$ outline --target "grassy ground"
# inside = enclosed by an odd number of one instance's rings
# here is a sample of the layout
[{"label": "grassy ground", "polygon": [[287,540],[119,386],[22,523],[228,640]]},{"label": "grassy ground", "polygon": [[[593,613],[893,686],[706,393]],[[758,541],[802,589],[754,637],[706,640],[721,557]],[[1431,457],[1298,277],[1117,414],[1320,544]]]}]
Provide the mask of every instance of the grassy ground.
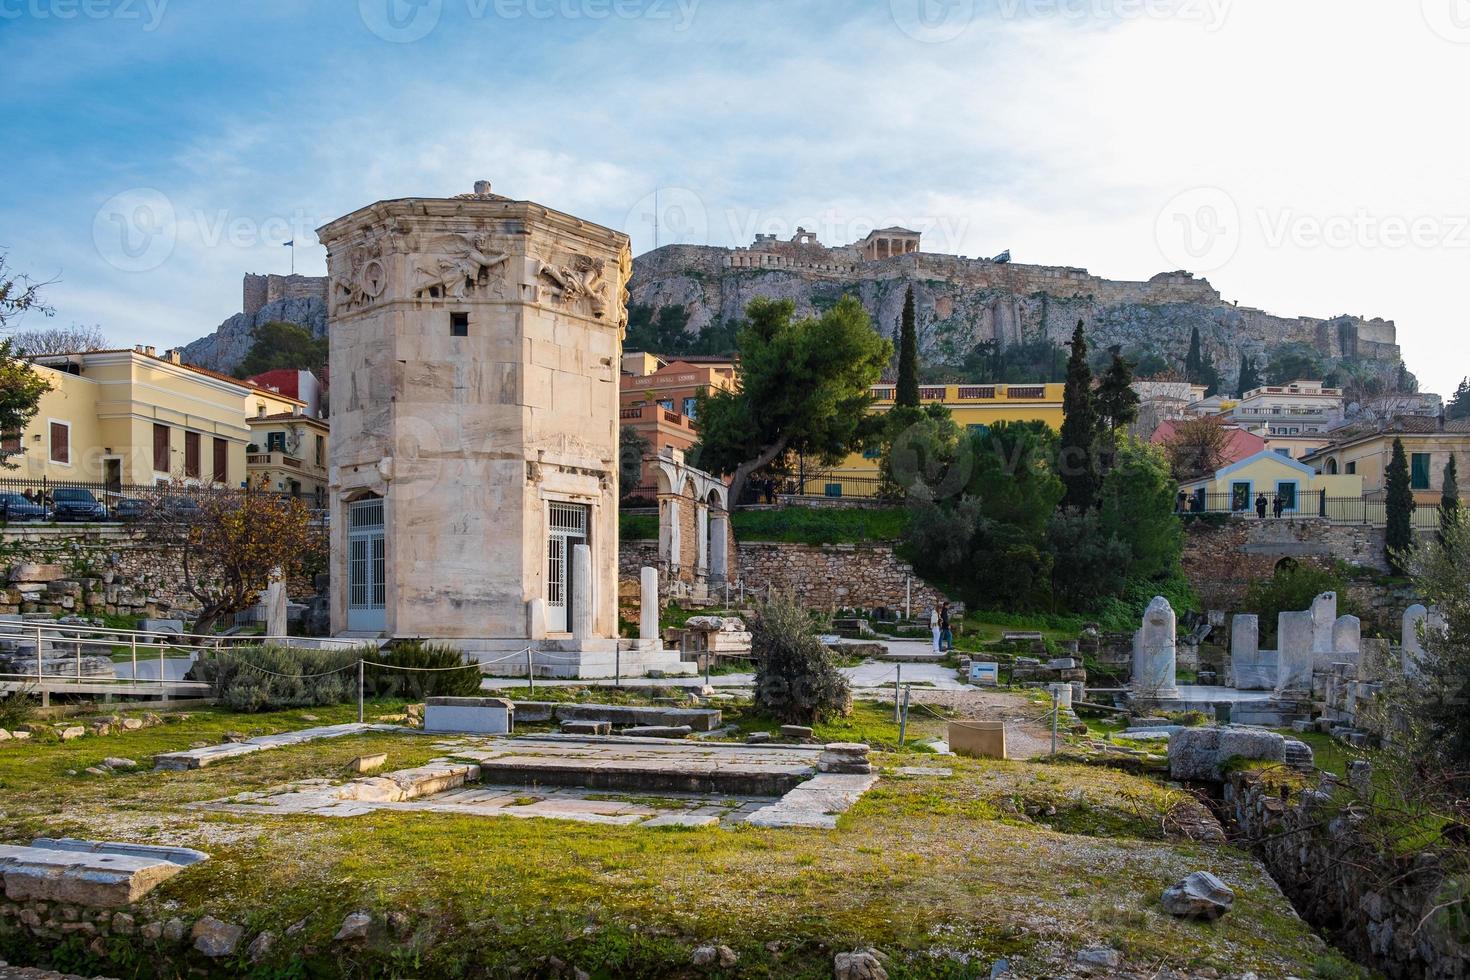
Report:
[{"label": "grassy ground", "polygon": [[827,544],[873,542],[893,542],[901,537],[908,520],[908,513],[904,508],[886,509],[859,509],[791,507],[773,511],[737,511],[732,516],[732,524],[737,540],[744,542],[790,542],[810,544]]},{"label": "grassy ground", "polygon": [[[1056,975],[1084,945],[1111,943],[1141,970],[1215,968],[1229,976],[1252,970],[1265,978],[1349,969],[1311,936],[1255,861],[1236,851],[1169,839],[1167,814],[1186,798],[1162,784],[1099,767],[878,754],[879,766],[943,765],[953,776],[886,777],[829,831],[756,829],[647,830],[552,821],[384,811],[349,819],[219,814],[189,804],[305,778],[344,778],[348,761],[370,750],[387,752],[391,770],[418,764],[435,755],[432,740],[416,734],[377,733],[267,752],[193,772],[70,776],[107,756],[148,757],[234,732],[253,734],[350,720],[355,710],[345,707],[245,716],[205,709],[178,723],[108,737],[0,748],[0,839],[19,843],[39,834],[176,843],[206,849],[212,858],[166,883],[142,903],[142,918],[214,916],[280,937],[266,964],[212,964],[210,970],[263,977],[549,975],[551,956],[596,976],[688,976],[690,950],[705,942],[728,943],[741,957],[727,976],[831,977],[833,952],[873,945],[890,954],[892,977],[985,977],[994,959],[1005,955],[1021,976]],[[80,938],[39,947],[22,945],[0,925],[0,959],[39,960],[92,976],[182,976],[206,961],[176,952],[167,962],[143,939],[112,939],[106,961],[91,955]],[[1215,871],[1238,891],[1235,910],[1214,925],[1176,921],[1157,910],[1161,889],[1200,867]],[[394,931],[347,952],[330,941],[345,914],[358,909],[402,913]],[[852,719],[818,728],[818,737],[894,741],[891,715],[878,705],[860,705]],[[761,723],[734,711],[743,731]]]}]

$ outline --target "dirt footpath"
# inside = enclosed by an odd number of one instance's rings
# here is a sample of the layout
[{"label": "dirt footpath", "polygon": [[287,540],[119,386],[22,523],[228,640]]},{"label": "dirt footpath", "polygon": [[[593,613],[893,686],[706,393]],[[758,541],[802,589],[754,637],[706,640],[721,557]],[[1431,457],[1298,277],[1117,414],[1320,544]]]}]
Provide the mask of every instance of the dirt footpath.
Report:
[{"label": "dirt footpath", "polygon": [[956,717],[969,720],[1002,721],[1007,722],[1007,750],[1010,758],[1025,759],[1048,754],[1052,745],[1047,710],[1017,694],[983,689],[956,691],[929,690],[915,687],[910,689],[912,702],[950,709],[956,713]]}]

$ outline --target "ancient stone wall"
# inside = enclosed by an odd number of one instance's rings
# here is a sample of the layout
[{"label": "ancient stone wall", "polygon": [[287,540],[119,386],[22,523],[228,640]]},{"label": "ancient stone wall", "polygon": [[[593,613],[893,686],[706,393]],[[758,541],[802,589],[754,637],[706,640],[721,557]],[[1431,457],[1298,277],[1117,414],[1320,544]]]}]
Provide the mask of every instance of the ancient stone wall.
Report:
[{"label": "ancient stone wall", "polygon": [[251,317],[268,304],[287,299],[315,299],[325,304],[327,296],[327,277],[296,275],[283,276],[276,274],[244,274],[242,294],[242,313]]},{"label": "ancient stone wall", "polygon": [[747,543],[740,543],[736,561],[740,578],[747,590],[791,590],[803,605],[816,609],[859,608],[870,609],[881,607],[902,612],[905,604],[906,586],[911,585],[911,612],[917,616],[948,597],[916,575],[910,565],[897,557],[891,546],[873,544],[809,545],[785,543]]},{"label": "ancient stone wall", "polygon": [[[912,581],[911,610],[916,617],[940,601],[950,601],[952,606],[961,606],[913,573],[912,567],[897,557],[890,545],[816,545],[770,542],[747,542],[736,545],[733,540],[735,574],[729,585],[733,593],[743,581],[746,592],[764,594],[768,588],[794,591],[800,603],[814,609],[859,608],[870,609],[882,607],[901,612],[904,608],[906,584]],[[631,596],[642,566],[658,567],[658,541],[649,540],[620,541],[619,576]],[[668,583],[661,578],[660,591],[667,595]]]},{"label": "ancient stone wall", "polygon": [[[162,548],[142,530],[123,526],[31,527],[10,526],[0,536],[0,614],[34,613],[94,615],[109,614],[147,616],[193,614],[200,605],[186,590],[177,552]],[[47,583],[28,582],[19,569],[35,565],[59,566],[65,576]],[[293,600],[308,601],[316,592],[311,582],[305,579],[289,582],[289,595]]]},{"label": "ancient stone wall", "polygon": [[1337,561],[1386,572],[1383,529],[1359,525],[1336,525],[1320,519],[1268,520],[1229,518],[1222,524],[1194,520],[1187,524],[1182,566],[1206,609],[1239,610],[1251,584],[1271,579],[1279,564],[1286,560],[1331,571]]},{"label": "ancient stone wall", "polygon": [[1376,842],[1361,830],[1375,819],[1364,807],[1350,805],[1355,793],[1344,787],[1286,793],[1258,771],[1244,770],[1233,773],[1224,789],[1224,804],[1236,835],[1250,844],[1304,919],[1323,932],[1330,942],[1358,960],[1391,977],[1423,977],[1453,980],[1470,977],[1470,939],[1463,927],[1463,918],[1435,908],[1444,898],[1444,880],[1437,857],[1432,852],[1382,857]]}]

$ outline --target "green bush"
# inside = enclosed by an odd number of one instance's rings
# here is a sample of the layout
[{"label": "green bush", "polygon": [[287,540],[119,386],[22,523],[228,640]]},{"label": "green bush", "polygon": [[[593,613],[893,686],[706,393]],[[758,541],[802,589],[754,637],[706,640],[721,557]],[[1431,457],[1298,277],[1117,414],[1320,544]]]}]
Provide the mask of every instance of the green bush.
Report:
[{"label": "green bush", "polygon": [[847,681],[836,668],[829,652],[817,639],[810,615],[791,598],[782,596],[761,605],[752,625],[752,652],[757,662],[754,697],[758,708],[783,723],[806,725],[851,711],[851,692]]},{"label": "green bush", "polygon": [[644,540],[655,540],[659,537],[658,520],[657,515],[619,513],[619,539],[625,541]]},{"label": "green bush", "polygon": [[902,536],[908,521],[908,512],[901,508],[871,509],[857,508],[788,507],[772,511],[738,511],[732,515],[732,524],[737,540],[803,543],[808,544],[828,544],[895,541]]},{"label": "green bush", "polygon": [[387,649],[368,653],[364,659],[392,667],[369,666],[365,668],[365,687],[369,697],[396,698],[412,701],[420,701],[428,697],[471,697],[480,694],[482,674],[473,664],[466,664],[464,655],[458,650],[449,646],[429,644],[417,640],[397,642]]},{"label": "green bush", "polygon": [[302,707],[319,707],[356,701],[358,694],[358,659],[369,662],[363,669],[363,694],[369,698],[398,698],[414,701],[436,696],[474,696],[480,692],[481,673],[474,665],[466,665],[462,654],[453,648],[408,640],[383,649],[369,646],[353,650],[312,650],[271,647],[248,647],[226,651],[194,664],[188,677],[210,683],[212,696],[232,711],[259,712]]},{"label": "green bush", "polygon": [[1289,565],[1277,569],[1271,579],[1253,584],[1247,592],[1244,603],[1245,610],[1258,615],[1261,643],[1274,642],[1279,612],[1308,610],[1316,596],[1325,592],[1337,592],[1339,600],[1338,607],[1339,615],[1356,614],[1356,609],[1346,593],[1346,581],[1337,574],[1312,566]]},{"label": "green bush", "polygon": [[31,721],[40,702],[28,689],[18,689],[0,696],[0,729],[9,730],[17,728]]},{"label": "green bush", "polygon": [[355,700],[357,695],[356,665],[360,655],[354,650],[301,650],[265,646],[233,649],[200,660],[189,670],[188,679],[205,681],[211,685],[211,695],[222,705],[230,710],[250,713],[302,707],[321,707]]}]

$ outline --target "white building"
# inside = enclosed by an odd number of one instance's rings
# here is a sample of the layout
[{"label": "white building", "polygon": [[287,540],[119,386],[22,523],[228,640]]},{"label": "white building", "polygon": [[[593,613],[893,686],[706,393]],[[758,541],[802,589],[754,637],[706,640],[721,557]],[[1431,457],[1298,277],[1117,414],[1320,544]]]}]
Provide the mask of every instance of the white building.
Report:
[{"label": "white building", "polygon": [[1341,423],[1344,417],[1344,400],[1342,389],[1325,387],[1321,381],[1303,379],[1280,385],[1263,386],[1246,392],[1230,412],[1230,419],[1236,424],[1267,439],[1268,449],[1298,460],[1328,444],[1328,431]]}]

